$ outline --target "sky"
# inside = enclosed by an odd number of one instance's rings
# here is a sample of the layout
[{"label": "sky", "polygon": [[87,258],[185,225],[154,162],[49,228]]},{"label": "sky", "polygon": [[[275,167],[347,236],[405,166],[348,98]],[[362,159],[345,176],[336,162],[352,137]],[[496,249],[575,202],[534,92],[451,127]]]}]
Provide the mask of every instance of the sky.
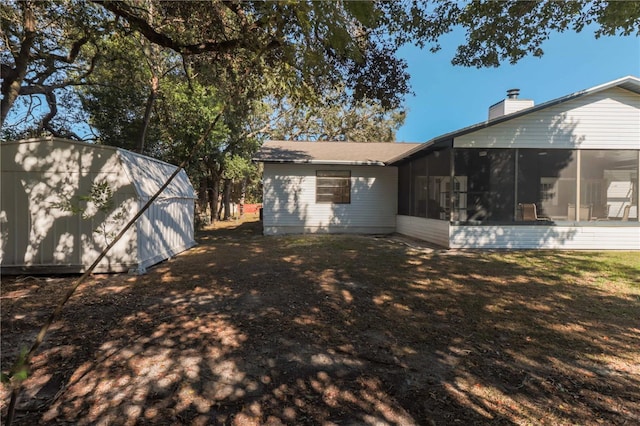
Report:
[{"label": "sky", "polygon": [[406,96],[407,118],[395,137],[400,142],[424,142],[436,137],[486,120],[489,106],[505,98],[507,89],[520,88],[520,99],[533,99],[536,105],[629,75],[640,77],[640,37],[602,37],[596,40],[592,32],[587,29],[578,34],[571,32],[552,35],[542,47],[545,53],[541,58],[526,57],[515,65],[505,64],[497,68],[470,68],[451,65],[451,60],[463,38],[463,33],[450,34],[441,42],[442,50],[436,53],[410,46],[402,47],[399,55],[406,60],[414,94]]}]

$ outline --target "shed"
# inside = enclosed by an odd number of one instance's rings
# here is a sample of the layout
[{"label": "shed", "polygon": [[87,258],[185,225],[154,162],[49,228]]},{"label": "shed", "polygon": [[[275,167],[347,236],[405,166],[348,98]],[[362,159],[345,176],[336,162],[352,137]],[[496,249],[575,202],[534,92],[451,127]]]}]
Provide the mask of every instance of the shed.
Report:
[{"label": "shed", "polygon": [[[77,273],[86,270],[126,223],[140,210],[175,170],[176,166],[119,148],[55,138],[42,138],[0,143],[1,180],[0,211],[0,266],[3,274],[32,273]],[[133,271],[141,274],[149,267],[194,246],[194,212],[195,192],[183,169],[99,264],[94,272],[116,272]]]}]

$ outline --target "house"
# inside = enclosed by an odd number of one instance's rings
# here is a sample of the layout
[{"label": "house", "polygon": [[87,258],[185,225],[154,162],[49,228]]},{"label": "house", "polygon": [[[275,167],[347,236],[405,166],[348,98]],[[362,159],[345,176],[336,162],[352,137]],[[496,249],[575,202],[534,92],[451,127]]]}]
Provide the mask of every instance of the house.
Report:
[{"label": "house", "polygon": [[[531,248],[640,250],[640,233],[638,172],[640,161],[640,79],[629,76],[537,105],[532,100],[520,99],[518,90],[509,90],[507,98],[490,107],[487,121],[438,137],[417,146],[398,143],[393,144],[400,152],[392,158],[377,157],[377,167],[366,166],[366,171],[375,170],[375,187],[388,189],[368,194],[369,186],[358,182],[363,173],[357,167],[368,158],[365,144],[351,144],[358,149],[332,143],[267,142],[255,159],[264,162],[264,233],[327,231],[376,232],[393,231],[451,248]],[[353,197],[367,199],[367,213],[373,216],[380,214],[380,227],[351,229],[365,210],[348,208]],[[316,157],[314,152],[331,150],[333,164],[323,162],[329,154]],[[303,226],[311,216],[316,226]],[[390,182],[397,186],[395,191],[389,189]],[[324,147],[306,148],[313,143]],[[370,223],[376,222],[377,217],[368,217]],[[293,216],[298,227],[291,227]]]},{"label": "house", "polygon": [[296,233],[357,233],[380,234],[395,232],[396,226],[398,180],[396,167],[386,167],[385,162],[420,144],[324,142],[296,142],[268,141],[254,159],[264,163],[263,182],[263,230],[265,235]]},{"label": "house", "polygon": [[[0,143],[1,174],[0,217],[0,266],[2,273],[76,273],[86,270],[121,229],[155,193],[176,169],[173,165],[115,147],[85,143],[56,138],[44,138]],[[195,245],[194,234],[194,210],[195,192],[184,171],[180,171],[172,182],[112,249],[96,268],[96,272],[144,271],[149,267]]]}]

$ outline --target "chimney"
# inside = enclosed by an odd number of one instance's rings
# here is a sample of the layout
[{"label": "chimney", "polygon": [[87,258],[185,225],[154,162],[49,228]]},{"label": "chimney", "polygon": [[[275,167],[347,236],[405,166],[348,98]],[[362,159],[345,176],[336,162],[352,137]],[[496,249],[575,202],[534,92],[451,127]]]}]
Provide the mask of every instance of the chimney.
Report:
[{"label": "chimney", "polygon": [[489,120],[491,120],[534,106],[534,100],[518,99],[520,89],[514,88],[507,90],[507,98],[489,107]]},{"label": "chimney", "polygon": [[520,91],[520,89],[516,88],[511,89],[507,90],[507,98],[510,99],[517,99]]}]

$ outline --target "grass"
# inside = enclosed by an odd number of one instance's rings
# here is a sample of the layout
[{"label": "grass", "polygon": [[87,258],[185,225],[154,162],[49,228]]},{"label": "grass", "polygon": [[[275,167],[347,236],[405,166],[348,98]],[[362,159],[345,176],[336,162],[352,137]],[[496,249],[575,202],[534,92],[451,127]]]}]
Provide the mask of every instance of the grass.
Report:
[{"label": "grass", "polygon": [[[79,422],[89,423],[254,424],[581,424],[627,424],[640,422],[640,286],[640,254],[628,252],[500,251],[448,251],[435,249],[392,236],[374,237],[334,235],[262,237],[258,222],[231,222],[203,231],[195,248],[137,277],[122,275],[96,276],[73,300],[35,361],[19,411],[21,424]],[[42,280],[30,278],[3,282],[2,315],[2,370],[13,360],[13,352],[35,329],[70,281],[65,278]]]}]

